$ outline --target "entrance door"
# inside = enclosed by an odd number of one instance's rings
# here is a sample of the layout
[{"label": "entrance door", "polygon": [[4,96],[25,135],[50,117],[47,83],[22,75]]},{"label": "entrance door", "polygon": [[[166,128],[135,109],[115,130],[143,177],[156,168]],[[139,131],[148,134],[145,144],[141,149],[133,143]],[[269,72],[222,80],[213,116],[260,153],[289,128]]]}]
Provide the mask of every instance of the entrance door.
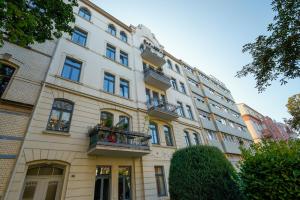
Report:
[{"label": "entrance door", "polygon": [[61,197],[61,191],[63,184],[63,173],[64,171],[63,166],[56,165],[38,164],[40,165],[35,165],[29,166],[29,168],[26,175],[24,187],[22,196],[22,200],[59,200]]},{"label": "entrance door", "polygon": [[51,176],[29,177],[30,176],[26,177],[25,186],[23,194],[23,200],[59,200],[62,186],[62,177],[60,176],[53,177],[55,176]]}]

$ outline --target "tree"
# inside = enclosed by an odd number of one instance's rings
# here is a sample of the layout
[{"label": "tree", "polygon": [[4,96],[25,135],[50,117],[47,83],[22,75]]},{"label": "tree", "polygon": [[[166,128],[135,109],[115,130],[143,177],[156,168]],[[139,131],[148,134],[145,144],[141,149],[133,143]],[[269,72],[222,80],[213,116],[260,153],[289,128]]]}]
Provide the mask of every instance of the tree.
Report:
[{"label": "tree", "polygon": [[247,150],[242,148],[242,160],[239,173],[241,186],[241,190],[248,200],[263,200],[267,199],[272,200],[290,200],[299,199],[300,195],[300,140],[291,140],[289,141],[264,141],[261,143],[254,144]]},{"label": "tree", "polygon": [[237,200],[242,198],[236,183],[236,179],[237,177],[234,169],[230,162],[226,159],[223,153],[217,147],[203,146],[194,146],[176,151],[173,155],[171,162],[169,178],[169,186],[170,198],[173,200],[224,200]]},{"label": "tree", "polygon": [[300,0],[273,0],[271,5],[272,5],[275,12],[274,22],[269,25],[267,30],[270,32],[270,36],[261,35],[257,37],[255,43],[249,43],[243,46],[243,53],[249,52],[253,59],[252,62],[244,66],[241,70],[237,72],[236,76],[240,78],[252,74],[256,80],[256,87],[260,93],[261,92],[266,89],[267,86],[271,85],[270,82],[279,78],[281,83],[282,84],[286,84],[288,79],[300,78],[300,72],[299,61],[300,53]]},{"label": "tree", "polygon": [[288,109],[289,114],[293,117],[292,118],[287,120],[286,122],[291,126],[291,128],[299,132],[300,132],[300,94],[296,94],[291,97],[289,97],[288,102],[286,106]]},{"label": "tree", "polygon": [[41,43],[52,39],[61,37],[63,32],[72,33],[72,28],[69,23],[76,21],[73,14],[73,6],[77,6],[77,0],[46,0],[0,0],[0,48],[3,44],[3,41],[6,40],[10,42],[15,43],[21,46],[26,46],[35,42]]}]

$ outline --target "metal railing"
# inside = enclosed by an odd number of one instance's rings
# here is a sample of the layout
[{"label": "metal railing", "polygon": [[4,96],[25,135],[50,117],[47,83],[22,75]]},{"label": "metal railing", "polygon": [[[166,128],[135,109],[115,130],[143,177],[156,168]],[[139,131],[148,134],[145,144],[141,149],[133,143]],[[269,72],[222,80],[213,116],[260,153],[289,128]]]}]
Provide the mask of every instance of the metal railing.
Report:
[{"label": "metal railing", "polygon": [[131,148],[136,149],[141,149],[145,150],[149,149],[149,141],[151,137],[150,135],[147,135],[143,133],[131,131],[122,130],[112,127],[104,127],[100,125],[97,125],[89,131],[90,143],[90,147],[93,147],[97,145],[105,145],[123,147]]},{"label": "metal railing", "polygon": [[161,99],[160,100],[152,99],[146,103],[148,108],[148,110],[159,109],[166,112],[176,113],[177,115],[177,106],[169,103],[165,100]]}]

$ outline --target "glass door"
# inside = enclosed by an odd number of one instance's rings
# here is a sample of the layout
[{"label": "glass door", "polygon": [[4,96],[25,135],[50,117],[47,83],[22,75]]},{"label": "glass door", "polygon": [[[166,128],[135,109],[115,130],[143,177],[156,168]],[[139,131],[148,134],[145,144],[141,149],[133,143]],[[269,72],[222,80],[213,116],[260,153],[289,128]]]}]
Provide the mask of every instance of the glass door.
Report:
[{"label": "glass door", "polygon": [[111,170],[110,166],[98,166],[96,170],[96,176],[95,187],[94,196],[94,200],[109,200],[110,198],[110,194],[111,176]]},{"label": "glass door", "polygon": [[119,190],[118,195],[118,199],[121,200],[130,200],[131,198],[131,167],[129,166],[121,166],[123,167],[119,167],[119,173],[118,190]]}]

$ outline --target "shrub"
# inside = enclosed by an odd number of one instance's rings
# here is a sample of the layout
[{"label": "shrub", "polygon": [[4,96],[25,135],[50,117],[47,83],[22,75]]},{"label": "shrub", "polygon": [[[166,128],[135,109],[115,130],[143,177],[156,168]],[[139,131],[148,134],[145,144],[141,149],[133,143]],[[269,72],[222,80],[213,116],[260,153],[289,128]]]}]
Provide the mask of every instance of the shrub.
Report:
[{"label": "shrub", "polygon": [[275,199],[288,200],[300,199],[300,140],[296,141],[291,141],[287,142],[283,141],[275,142],[277,141],[264,141],[261,143],[252,145],[248,150],[244,149],[242,151],[243,162],[242,160],[239,174],[241,181],[241,189],[247,198],[251,200],[253,199],[260,200],[270,199],[271,200]]},{"label": "shrub", "polygon": [[225,157],[223,153],[217,147],[203,146],[193,146],[175,152],[171,160],[169,179],[169,187],[170,195],[172,200],[236,200],[241,199],[241,195],[236,183],[236,174],[234,169],[230,162]]}]

